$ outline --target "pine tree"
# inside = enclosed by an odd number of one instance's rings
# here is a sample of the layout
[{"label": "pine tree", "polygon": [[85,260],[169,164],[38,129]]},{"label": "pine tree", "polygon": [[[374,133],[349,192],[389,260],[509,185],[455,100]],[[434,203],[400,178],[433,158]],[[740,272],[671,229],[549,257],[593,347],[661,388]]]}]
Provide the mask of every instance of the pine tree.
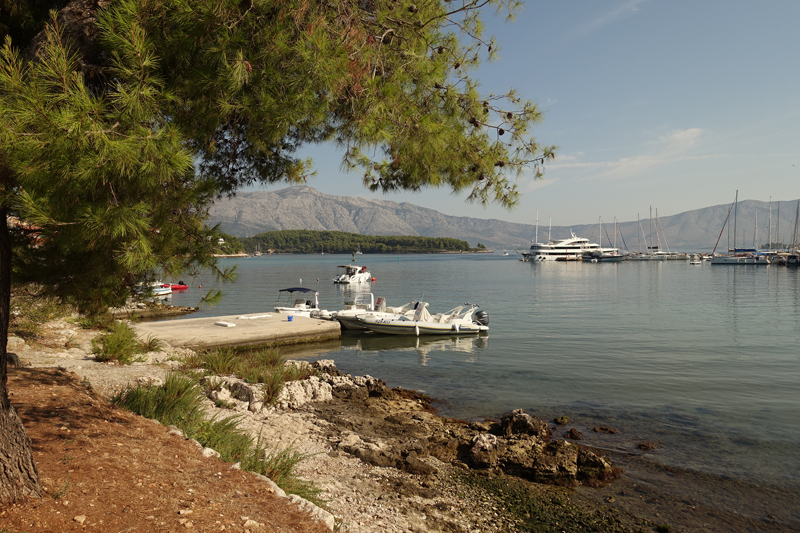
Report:
[{"label": "pine tree", "polygon": [[[553,157],[553,148],[538,146],[528,129],[542,118],[537,107],[514,94],[482,95],[469,73],[498,50],[495,41],[482,38],[481,11],[490,6],[514,14],[516,0],[467,0],[454,7],[448,0],[416,4],[411,0],[314,2],[309,0],[73,0],[29,43],[10,40],[27,38],[39,10],[24,14],[25,27],[0,27],[6,39],[0,55],[0,235],[0,502],[6,503],[42,493],[26,433],[8,400],[6,377],[10,284],[36,280],[47,291],[91,314],[124,301],[132,286],[159,271],[172,272],[212,265],[213,231],[202,225],[213,199],[255,182],[303,183],[312,173],[311,162],[295,157],[299,146],[325,141],[338,143],[344,150],[343,166],[359,173],[369,189],[385,191],[445,187],[457,192],[469,191],[468,199],[512,207],[519,197],[512,178],[530,166],[538,176],[545,161]],[[18,4],[3,0],[2,8]]]}]

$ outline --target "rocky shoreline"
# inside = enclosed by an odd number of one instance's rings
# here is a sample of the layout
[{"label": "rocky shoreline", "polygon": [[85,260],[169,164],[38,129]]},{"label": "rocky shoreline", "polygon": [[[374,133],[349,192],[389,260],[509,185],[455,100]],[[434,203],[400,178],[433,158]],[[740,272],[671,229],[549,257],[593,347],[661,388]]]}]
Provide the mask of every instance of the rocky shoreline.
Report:
[{"label": "rocky shoreline", "polygon": [[[292,448],[308,457],[298,466],[298,476],[315,482],[342,532],[516,531],[515,518],[504,513],[502,501],[492,495],[454,480],[474,468],[493,475],[505,470],[533,479],[544,479],[564,485],[590,481],[594,483],[611,479],[616,474],[607,459],[565,441],[551,441],[551,432],[547,424],[518,410],[497,423],[469,424],[436,416],[430,408],[430,399],[411,391],[388,388],[384,382],[369,376],[343,376],[330,361],[318,361],[319,376],[300,382],[288,382],[274,407],[261,404],[259,389],[236,378],[222,376],[205,378],[214,384],[206,406],[210,413],[241,415],[241,427],[261,438],[268,447]],[[126,366],[98,363],[91,352],[91,341],[95,333],[62,319],[44,325],[42,337],[30,343],[11,336],[8,349],[17,355],[22,365],[57,368],[74,373],[95,391],[109,398],[129,385],[159,383],[190,351],[168,347],[145,355],[146,360]]]},{"label": "rocky shoreline", "polygon": [[[553,439],[553,431],[563,419],[547,423],[518,409],[499,420],[469,423],[437,416],[430,407],[431,399],[414,391],[391,389],[379,379],[368,376],[341,375],[332,361],[317,361],[318,376],[302,382],[289,382],[274,406],[263,405],[259,389],[231,376],[207,377],[211,391],[206,406],[210,413],[241,416],[241,426],[273,449],[291,448],[308,457],[298,465],[297,474],[321,487],[327,510],[317,515],[342,532],[508,532],[528,530],[524,519],[534,514],[541,531],[561,531],[569,522],[569,531],[680,531],[667,525],[676,509],[668,504],[645,520],[613,502],[634,496],[643,501],[650,492],[626,479],[615,480],[621,471],[598,451],[582,447],[568,439]],[[22,365],[58,368],[71,372],[97,392],[109,398],[130,384],[158,383],[191,351],[169,347],[145,355],[145,361],[123,366],[96,362],[90,348],[94,333],[62,319],[45,325],[40,339],[29,343],[12,336],[8,350],[17,354]],[[521,512],[509,512],[521,502],[529,506]],[[514,486],[514,501],[506,498]]]}]

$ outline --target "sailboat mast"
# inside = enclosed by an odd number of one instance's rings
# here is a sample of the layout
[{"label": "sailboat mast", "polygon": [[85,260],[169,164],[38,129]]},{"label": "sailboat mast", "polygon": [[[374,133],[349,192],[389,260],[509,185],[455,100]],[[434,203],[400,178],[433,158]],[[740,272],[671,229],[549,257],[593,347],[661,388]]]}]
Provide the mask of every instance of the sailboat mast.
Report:
[{"label": "sailboat mast", "polygon": [[734,222],[733,241],[733,245],[734,253],[736,253],[736,238],[737,226],[738,204],[738,190],[736,190],[735,200],[734,205]]},{"label": "sailboat mast", "polygon": [[[637,239],[638,243],[637,244],[638,252],[641,253],[641,236],[640,232],[637,232]],[[640,230],[641,230],[640,217],[638,213],[637,214],[637,225],[638,225]]]},{"label": "sailboat mast", "polygon": [[753,248],[757,250],[757,245],[756,245],[758,229],[757,222],[758,222],[757,213],[757,209],[755,212],[755,225],[753,239]]},{"label": "sailboat mast", "polygon": [[538,243],[538,232],[539,214],[538,210],[537,208],[536,217],[536,223],[535,238],[535,242]]},{"label": "sailboat mast", "polygon": [[771,252],[772,250],[772,241],[771,230],[772,226],[771,205],[771,198],[770,196],[769,205],[769,229],[768,233],[769,243],[768,251]]},{"label": "sailboat mast", "polygon": [[[658,229],[660,226],[660,231],[663,236],[664,236],[664,240],[667,250],[668,253],[671,253],[666,234],[658,216],[657,212],[657,208],[656,211],[656,219],[657,235],[658,233]],[[660,238],[659,236],[659,249],[661,249],[661,245]]]}]

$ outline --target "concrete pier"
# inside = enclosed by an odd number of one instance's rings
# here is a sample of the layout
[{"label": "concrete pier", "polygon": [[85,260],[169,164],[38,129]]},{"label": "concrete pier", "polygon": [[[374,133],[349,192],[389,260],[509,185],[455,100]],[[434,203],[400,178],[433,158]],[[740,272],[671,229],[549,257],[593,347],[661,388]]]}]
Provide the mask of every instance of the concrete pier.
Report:
[{"label": "concrete pier", "polygon": [[175,347],[184,347],[196,349],[227,347],[255,347],[288,345],[336,339],[340,338],[341,332],[339,322],[294,316],[290,322],[287,316],[273,311],[268,313],[224,316],[137,323],[133,326],[140,338],[155,337]]}]

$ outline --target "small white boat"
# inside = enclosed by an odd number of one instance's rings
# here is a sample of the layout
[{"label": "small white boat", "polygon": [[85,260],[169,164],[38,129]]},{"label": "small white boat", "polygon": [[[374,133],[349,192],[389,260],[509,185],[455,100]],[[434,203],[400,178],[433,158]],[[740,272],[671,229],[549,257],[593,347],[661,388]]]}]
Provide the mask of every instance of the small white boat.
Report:
[{"label": "small white boat", "polygon": [[363,330],[367,329],[361,321],[364,316],[384,316],[413,313],[416,302],[410,302],[399,307],[387,307],[385,298],[378,297],[376,301],[372,293],[358,293],[353,301],[345,303],[344,309],[331,313],[332,317],[337,320],[344,329],[353,330]]},{"label": "small white boat", "polygon": [[170,284],[166,284],[160,281],[155,281],[148,283],[141,283],[136,286],[135,292],[141,296],[158,298],[170,296],[173,292]]},{"label": "small white boat", "polygon": [[430,315],[427,309],[428,303],[418,301],[413,314],[380,316],[368,315],[362,317],[361,321],[366,328],[378,333],[406,335],[452,335],[475,334],[488,331],[489,314],[474,304],[467,304],[455,308],[445,313]]},{"label": "small white boat", "polygon": [[363,283],[371,281],[372,277],[366,266],[348,265],[340,265],[336,268],[341,270],[333,280],[334,284],[346,284]]},{"label": "small white boat", "polygon": [[[315,318],[330,318],[330,314],[328,311],[319,309],[319,303],[318,294],[315,290],[301,287],[293,287],[279,290],[278,300],[274,303],[273,307],[275,311],[281,314],[291,316],[291,315]],[[314,295],[314,300],[309,300],[311,293]]]}]

